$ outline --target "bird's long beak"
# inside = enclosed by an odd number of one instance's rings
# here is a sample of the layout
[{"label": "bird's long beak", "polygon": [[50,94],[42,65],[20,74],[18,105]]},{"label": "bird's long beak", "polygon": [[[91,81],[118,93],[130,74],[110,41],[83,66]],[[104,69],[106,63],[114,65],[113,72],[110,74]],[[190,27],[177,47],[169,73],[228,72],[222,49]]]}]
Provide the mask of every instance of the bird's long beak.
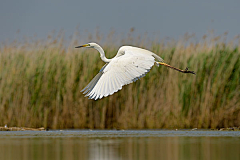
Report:
[{"label": "bird's long beak", "polygon": [[89,46],[89,44],[85,44],[80,46],[74,47],[76,48],[80,48]]}]

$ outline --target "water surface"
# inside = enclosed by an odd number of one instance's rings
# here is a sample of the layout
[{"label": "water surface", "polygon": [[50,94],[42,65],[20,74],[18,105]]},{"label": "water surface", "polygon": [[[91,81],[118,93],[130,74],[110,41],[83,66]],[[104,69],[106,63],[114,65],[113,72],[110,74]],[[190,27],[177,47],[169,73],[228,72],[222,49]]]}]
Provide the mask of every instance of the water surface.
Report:
[{"label": "water surface", "polygon": [[21,159],[28,160],[33,159],[37,160],[44,159],[49,160],[55,159],[70,160],[74,159],[89,160],[129,160],[133,159],[140,160],[151,160],[158,159],[171,160],[184,159],[210,160],[232,159],[236,160],[240,159],[240,131],[217,131],[199,130],[195,131],[189,130],[181,130],[177,131],[173,130],[129,130],[125,131],[109,130],[65,130],[63,131],[26,131],[4,132],[0,132],[0,159],[8,159],[12,160]]}]

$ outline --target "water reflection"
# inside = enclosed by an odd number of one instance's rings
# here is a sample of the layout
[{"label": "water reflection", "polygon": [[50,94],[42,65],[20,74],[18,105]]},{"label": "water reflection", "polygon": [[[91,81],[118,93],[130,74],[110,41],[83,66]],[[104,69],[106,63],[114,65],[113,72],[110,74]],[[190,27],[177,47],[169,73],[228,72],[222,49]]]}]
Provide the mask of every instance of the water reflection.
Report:
[{"label": "water reflection", "polygon": [[18,159],[31,160],[33,159],[38,160],[43,159],[47,160],[50,159],[73,160],[77,159],[86,160],[129,160],[133,159],[142,160],[153,160],[157,159],[172,160],[183,159],[214,160],[229,159],[227,160],[235,159],[233,160],[240,159],[240,137],[186,137],[182,136],[164,137],[123,137],[119,138],[115,137],[94,138],[74,137],[25,137],[17,136],[11,137],[3,136],[5,137],[0,136],[0,159]]},{"label": "water reflection", "polygon": [[193,159],[204,160],[208,160],[235,159],[240,159],[240,138],[212,137],[162,137],[158,138],[124,138],[112,140],[92,140],[91,143],[89,153],[90,156],[89,159],[104,159],[108,160],[119,159],[130,159],[147,160],[162,159],[167,160],[188,159],[195,160]]}]

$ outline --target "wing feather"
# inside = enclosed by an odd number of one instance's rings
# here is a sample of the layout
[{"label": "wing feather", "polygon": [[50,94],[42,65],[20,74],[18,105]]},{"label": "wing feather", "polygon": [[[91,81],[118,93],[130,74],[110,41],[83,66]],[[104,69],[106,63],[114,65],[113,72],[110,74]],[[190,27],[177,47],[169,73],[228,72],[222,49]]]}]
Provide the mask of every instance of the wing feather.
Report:
[{"label": "wing feather", "polygon": [[102,75],[102,73],[98,73],[92,80],[85,88],[80,91],[85,93],[82,94],[88,93],[87,92],[91,89],[92,89],[92,88],[96,83]]},{"label": "wing feather", "polygon": [[110,62],[103,67],[100,71],[92,80],[83,90],[85,95],[89,97],[89,99],[96,99],[94,100],[100,99],[109,95],[111,95],[115,92],[122,89],[122,86],[126,85],[135,81],[141,78],[147,74],[150,70],[154,64],[155,63],[155,59],[156,57],[147,52],[143,54],[142,50],[135,49],[123,48],[124,52],[119,55],[117,53],[117,56],[113,58]]},{"label": "wing feather", "polygon": [[103,93],[105,97],[108,92],[109,94],[109,76],[105,76],[104,78],[106,79],[104,83],[105,87],[104,86],[105,89]]}]

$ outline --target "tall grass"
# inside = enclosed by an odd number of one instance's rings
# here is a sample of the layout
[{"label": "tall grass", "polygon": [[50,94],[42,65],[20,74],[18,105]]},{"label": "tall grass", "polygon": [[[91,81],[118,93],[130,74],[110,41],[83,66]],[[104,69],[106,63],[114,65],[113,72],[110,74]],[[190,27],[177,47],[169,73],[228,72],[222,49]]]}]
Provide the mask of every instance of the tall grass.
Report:
[{"label": "tall grass", "polygon": [[[130,33],[127,37],[122,37],[121,44],[128,44],[146,48],[161,56],[168,64],[184,69],[187,66],[198,74],[197,75],[183,74],[162,66],[158,67],[154,66],[148,74],[143,78],[132,84],[124,86],[122,90],[109,97],[96,101],[88,99],[80,92],[98,72],[104,64],[100,59],[97,51],[90,49],[74,49],[74,46],[89,42],[93,38],[90,36],[86,41],[78,37],[74,39],[68,46],[64,45],[64,40],[61,35],[54,38],[50,36],[45,40],[27,40],[23,42],[16,41],[8,44],[2,44],[0,50],[0,127],[8,123],[8,126],[45,127],[56,129],[63,128],[98,128],[102,129],[107,128],[127,129],[142,128],[189,128],[193,127],[204,128],[212,128],[236,126],[240,126],[240,62],[239,39],[238,37],[232,41],[226,42],[223,37],[217,37],[205,36],[197,43],[191,43],[191,36],[186,35],[181,39],[177,41],[171,40],[157,41],[150,41],[146,38],[133,38]],[[119,38],[115,36],[110,34],[105,40],[103,46],[107,57],[114,57],[120,45],[114,44],[114,40]],[[102,37],[96,34],[97,40],[101,43]],[[76,41],[77,38],[82,41]]]}]

